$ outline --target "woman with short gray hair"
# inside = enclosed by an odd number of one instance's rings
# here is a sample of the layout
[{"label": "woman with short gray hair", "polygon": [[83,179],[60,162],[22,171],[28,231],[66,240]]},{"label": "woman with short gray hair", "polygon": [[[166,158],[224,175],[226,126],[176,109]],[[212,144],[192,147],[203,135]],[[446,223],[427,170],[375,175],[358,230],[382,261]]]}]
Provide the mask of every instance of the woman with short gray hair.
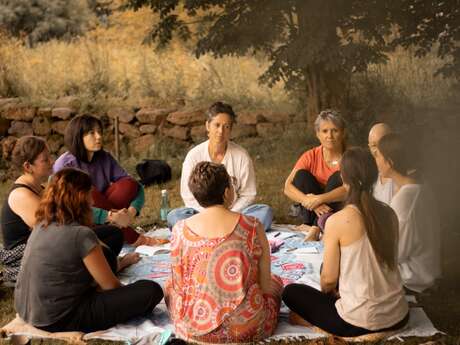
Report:
[{"label": "woman with short gray hair", "polygon": [[346,192],[342,185],[340,174],[340,160],[345,149],[346,127],[345,122],[338,112],[334,110],[322,110],[316,118],[314,125],[317,137],[321,144],[305,152],[298,160],[285,182],[284,194],[295,202],[294,208],[302,218],[303,223],[298,229],[308,232],[308,239],[317,240],[321,229],[318,224],[323,227],[328,216],[341,208],[341,203],[344,199]]},{"label": "woman with short gray hair", "polygon": [[188,186],[189,177],[194,167],[200,162],[205,161],[223,164],[232,178],[232,182],[235,193],[233,202],[230,207],[231,210],[255,217],[263,224],[265,231],[271,227],[273,212],[270,206],[263,204],[255,204],[256,192],[256,178],[253,163],[251,158],[246,150],[232,141],[231,136],[232,127],[236,120],[236,115],[232,108],[229,104],[221,102],[214,102],[206,112],[206,120],[205,124],[207,133],[209,139],[191,149],[186,156],[182,167],[180,191],[185,207],[177,208],[171,211],[167,217],[168,225],[171,229],[177,221],[188,218],[203,210],[203,207],[199,204]]}]

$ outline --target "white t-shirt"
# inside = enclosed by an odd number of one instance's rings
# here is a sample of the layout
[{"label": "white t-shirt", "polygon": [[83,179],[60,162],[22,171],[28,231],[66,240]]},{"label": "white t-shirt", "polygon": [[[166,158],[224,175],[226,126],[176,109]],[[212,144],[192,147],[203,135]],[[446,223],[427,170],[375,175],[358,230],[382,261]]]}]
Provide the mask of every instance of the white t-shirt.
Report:
[{"label": "white t-shirt", "polygon": [[[228,173],[233,179],[235,195],[235,199],[231,207],[232,211],[241,212],[243,209],[252,204],[256,196],[256,182],[254,169],[252,161],[247,151],[240,146],[232,142],[229,142],[222,163],[225,166]],[[181,177],[181,196],[186,207],[190,207],[200,211],[203,209],[198,203],[189,189],[188,184],[189,177],[196,164],[203,161],[211,161],[208,148],[209,140],[196,146],[189,151],[183,163]]]},{"label": "white t-shirt", "polygon": [[397,214],[399,222],[399,239],[398,262],[399,268],[404,285],[413,291],[420,292],[432,286],[441,275],[440,244],[440,221],[433,195],[427,186],[418,184],[410,184],[402,186],[392,199],[390,205]]},{"label": "white t-shirt", "polygon": [[393,196],[394,189],[394,185],[393,180],[389,178],[385,179],[385,183],[382,183],[382,177],[379,175],[375,184],[374,185],[373,194],[374,198],[389,205]]}]

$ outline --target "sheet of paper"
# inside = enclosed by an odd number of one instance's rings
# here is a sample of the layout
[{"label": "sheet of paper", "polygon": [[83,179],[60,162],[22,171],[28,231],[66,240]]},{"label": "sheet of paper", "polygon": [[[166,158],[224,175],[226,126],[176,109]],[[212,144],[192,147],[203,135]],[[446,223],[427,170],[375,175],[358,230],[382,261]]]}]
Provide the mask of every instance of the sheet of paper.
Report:
[{"label": "sheet of paper", "polygon": [[319,254],[319,250],[315,247],[301,247],[303,248],[298,248],[292,251],[290,251],[290,254],[300,255],[307,254]]},{"label": "sheet of paper", "polygon": [[171,247],[169,242],[165,244],[157,246],[148,246],[144,245],[138,246],[135,250],[135,252],[140,254],[143,255],[152,256],[158,254],[165,254],[165,253],[170,251]]}]

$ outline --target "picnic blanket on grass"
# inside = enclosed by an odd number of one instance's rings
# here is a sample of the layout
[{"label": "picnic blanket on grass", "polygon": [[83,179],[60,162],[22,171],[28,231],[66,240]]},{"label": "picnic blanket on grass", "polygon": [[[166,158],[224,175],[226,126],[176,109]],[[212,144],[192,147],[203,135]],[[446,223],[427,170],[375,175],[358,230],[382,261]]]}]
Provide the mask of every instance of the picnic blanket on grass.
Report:
[{"label": "picnic blanket on grass", "polygon": [[[304,283],[319,289],[320,268],[322,261],[323,246],[321,242],[303,242],[304,234],[293,231],[291,225],[273,225],[267,236],[273,248],[278,248],[272,254],[272,271],[281,277],[285,285],[294,282]],[[102,339],[116,341],[123,341],[130,344],[164,344],[174,330],[165,304],[163,300],[154,310],[150,316],[133,320],[128,323],[115,326],[107,330],[86,334],[81,334],[79,341],[84,342],[93,339]],[[154,280],[163,286],[169,275],[170,256],[161,249],[158,254],[150,256],[143,256],[138,263],[127,268],[119,275],[120,280],[125,284],[134,282],[140,279]],[[410,309],[410,317],[408,325],[403,329],[396,332],[379,333],[353,338],[346,338],[347,341],[374,341],[384,338],[392,339],[397,338],[401,339],[408,336],[428,337],[440,332],[434,327],[422,308],[414,307]],[[291,325],[288,320],[289,309],[282,303],[278,326],[273,336],[264,341],[279,340],[296,340],[321,338],[328,335],[318,329]],[[17,327],[21,324],[15,319],[12,323],[16,321],[15,327],[8,328],[9,324],[2,329],[6,335],[27,335],[33,337],[48,338],[47,334],[34,335],[30,327]],[[147,232],[147,236],[159,238],[170,238],[170,232],[167,228]],[[124,246],[122,254],[133,251],[134,247]],[[72,332],[73,342],[75,342],[75,332]],[[65,339],[60,332],[59,339]]]}]

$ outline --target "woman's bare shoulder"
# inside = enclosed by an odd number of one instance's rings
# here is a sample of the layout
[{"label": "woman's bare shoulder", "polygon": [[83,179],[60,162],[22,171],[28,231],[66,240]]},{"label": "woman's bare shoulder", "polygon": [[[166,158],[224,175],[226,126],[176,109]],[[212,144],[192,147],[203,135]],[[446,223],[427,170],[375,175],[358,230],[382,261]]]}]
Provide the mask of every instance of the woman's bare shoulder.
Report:
[{"label": "woman's bare shoulder", "polygon": [[8,197],[8,202],[10,206],[17,205],[15,204],[22,203],[27,204],[28,201],[35,201],[40,200],[40,197],[26,187],[18,187],[11,191]]},{"label": "woman's bare shoulder", "polygon": [[363,224],[362,217],[359,211],[353,207],[348,206],[337,212],[328,218],[326,225],[325,231],[333,231],[337,236],[342,237],[342,236],[347,237],[351,236],[354,237],[362,235],[362,228]]}]

